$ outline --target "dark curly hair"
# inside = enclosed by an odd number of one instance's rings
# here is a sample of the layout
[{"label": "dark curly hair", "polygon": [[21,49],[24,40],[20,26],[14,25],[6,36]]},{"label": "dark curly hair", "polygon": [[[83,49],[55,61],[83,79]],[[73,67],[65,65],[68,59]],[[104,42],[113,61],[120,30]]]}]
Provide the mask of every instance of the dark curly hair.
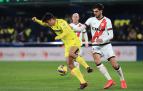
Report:
[{"label": "dark curly hair", "polygon": [[48,12],[43,16],[42,21],[45,22],[47,20],[49,20],[53,18],[55,18],[55,17],[52,13]]},{"label": "dark curly hair", "polygon": [[103,10],[104,9],[104,5],[99,3],[95,4],[93,7],[93,9],[98,8],[99,10]]}]

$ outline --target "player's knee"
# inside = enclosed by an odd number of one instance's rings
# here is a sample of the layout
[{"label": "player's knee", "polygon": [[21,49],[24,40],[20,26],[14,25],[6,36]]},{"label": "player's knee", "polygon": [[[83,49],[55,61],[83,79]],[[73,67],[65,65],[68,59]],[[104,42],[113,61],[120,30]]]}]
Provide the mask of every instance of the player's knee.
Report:
[{"label": "player's knee", "polygon": [[117,62],[116,61],[112,61],[111,63],[113,68],[115,69],[119,68],[119,66]]},{"label": "player's knee", "polygon": [[76,57],[77,59],[78,54],[74,53],[75,52],[70,52],[69,56],[75,59]]},{"label": "player's knee", "polygon": [[101,63],[101,55],[96,53],[94,53],[93,56],[96,66],[97,65]]},{"label": "player's knee", "polygon": [[69,57],[67,63],[69,69],[72,70],[74,67],[73,58],[71,57]]},{"label": "player's knee", "polygon": [[114,56],[109,58],[108,57],[108,61],[110,61],[110,63],[111,63],[113,68],[115,69],[119,69],[120,66],[119,65],[116,60]]},{"label": "player's knee", "polygon": [[101,64],[101,63],[100,59],[96,58],[94,58],[94,59],[96,65]]},{"label": "player's knee", "polygon": [[117,70],[121,67],[117,64],[113,64],[112,67],[116,70]]},{"label": "player's knee", "polygon": [[95,63],[97,66],[101,64],[101,62],[99,61],[95,61]]}]

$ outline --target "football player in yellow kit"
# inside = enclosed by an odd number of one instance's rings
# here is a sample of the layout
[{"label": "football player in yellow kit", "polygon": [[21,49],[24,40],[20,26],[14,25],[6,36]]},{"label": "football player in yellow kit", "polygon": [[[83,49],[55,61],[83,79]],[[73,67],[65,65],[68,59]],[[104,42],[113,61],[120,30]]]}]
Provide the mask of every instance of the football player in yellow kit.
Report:
[{"label": "football player in yellow kit", "polygon": [[80,82],[80,89],[84,89],[88,85],[79,69],[75,67],[73,63],[74,61],[75,60],[85,67],[86,68],[88,73],[92,72],[93,71],[88,65],[82,57],[78,55],[79,49],[80,51],[81,44],[79,38],[77,36],[66,21],[62,19],[57,19],[53,14],[48,12],[49,13],[46,13],[42,19],[43,20],[40,20],[35,17],[32,18],[33,21],[43,26],[47,26],[51,28],[56,34],[55,40],[57,40],[61,39],[63,41],[65,48],[65,58],[66,56],[68,66],[74,76],[76,76]]}]

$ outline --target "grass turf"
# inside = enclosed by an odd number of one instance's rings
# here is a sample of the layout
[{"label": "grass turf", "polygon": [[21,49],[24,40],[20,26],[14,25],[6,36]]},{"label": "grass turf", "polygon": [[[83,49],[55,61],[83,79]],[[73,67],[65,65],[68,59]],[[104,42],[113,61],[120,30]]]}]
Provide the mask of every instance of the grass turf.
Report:
[{"label": "grass turf", "polygon": [[[0,62],[0,91],[80,91],[77,89],[79,86],[79,81],[74,77],[69,74],[71,73],[69,73],[65,76],[60,76],[56,70],[59,65],[61,64],[65,64],[65,62]],[[124,72],[126,80],[127,80],[128,88],[126,89],[123,90],[125,91],[143,91],[143,71],[142,73],[143,67],[143,63],[141,62],[120,62],[120,64]],[[105,79],[96,68],[94,63],[93,62],[89,62],[89,66],[90,65],[94,68],[94,72],[89,74],[87,73],[83,67],[81,67],[81,70],[84,75],[85,79],[88,81],[89,85],[84,91],[103,91],[103,85],[104,85],[106,81]],[[123,91],[120,87],[120,83],[119,78],[117,74],[112,68],[110,64],[106,62],[105,64],[114,80],[116,81],[116,85],[105,91]]]}]

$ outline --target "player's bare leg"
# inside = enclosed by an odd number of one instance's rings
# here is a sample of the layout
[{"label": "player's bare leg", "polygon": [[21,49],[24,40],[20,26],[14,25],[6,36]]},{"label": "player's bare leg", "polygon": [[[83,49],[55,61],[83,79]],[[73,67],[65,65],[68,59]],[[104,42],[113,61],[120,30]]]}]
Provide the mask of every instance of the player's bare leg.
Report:
[{"label": "player's bare leg", "polygon": [[91,68],[86,62],[82,56],[78,55],[79,49],[78,47],[74,46],[70,49],[73,50],[71,52],[72,54],[70,55],[75,56],[75,58],[76,62],[77,62],[83,66],[85,67],[83,68],[86,68],[88,73],[92,72],[94,70],[92,69]]},{"label": "player's bare leg", "polygon": [[[77,52],[76,51],[75,49],[74,51],[75,47],[71,47],[70,50],[68,59],[67,63],[68,61],[68,66],[72,73],[72,75],[73,73],[75,77],[76,76],[80,82],[80,89],[85,89],[83,88],[87,87],[87,82],[85,81],[83,76],[79,69],[74,66],[74,62],[75,58],[79,55],[75,53]],[[77,47],[77,49],[78,49],[78,48]]]},{"label": "player's bare leg", "polygon": [[112,65],[112,66],[117,72],[120,78],[121,84],[121,88],[125,89],[126,87],[127,89],[127,85],[125,80],[124,77],[122,70],[122,69],[117,62],[115,57],[110,57],[112,58],[108,59]]},{"label": "player's bare leg", "polygon": [[104,75],[104,77],[108,80],[104,87],[104,89],[110,88],[113,84],[114,85],[115,82],[113,81],[105,66],[101,63],[101,55],[97,53],[94,53],[93,56],[95,63],[100,72]]}]

